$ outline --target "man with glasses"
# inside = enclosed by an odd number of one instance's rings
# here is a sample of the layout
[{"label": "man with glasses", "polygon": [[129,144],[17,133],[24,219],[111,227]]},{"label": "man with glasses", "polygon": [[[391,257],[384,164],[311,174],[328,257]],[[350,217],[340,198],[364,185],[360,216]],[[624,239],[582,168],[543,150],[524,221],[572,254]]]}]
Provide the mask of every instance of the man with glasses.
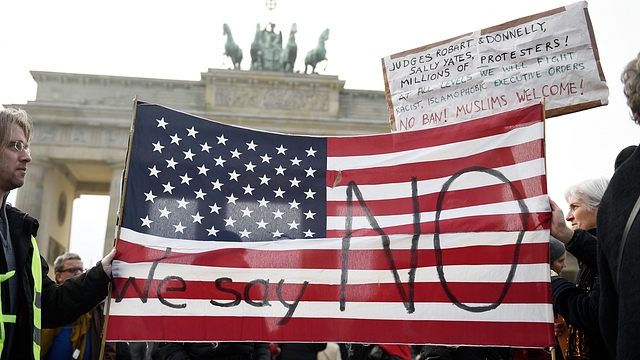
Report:
[{"label": "man with glasses", "polygon": [[[101,343],[101,336],[104,323],[104,307],[102,303],[88,313],[81,316],[73,322],[64,326],[51,329],[42,329],[41,346],[41,358],[45,360],[55,360],[80,359],[95,360],[99,359]],[[83,262],[80,256],[74,253],[65,253],[56,258],[53,265],[56,284],[62,284],[67,280],[84,272]],[[116,359],[116,348],[114,343],[105,343],[104,359]]]},{"label": "man with glasses", "polygon": [[84,272],[83,263],[79,255],[72,253],[66,253],[59,256],[55,259],[54,264],[55,280],[57,284],[61,284],[67,279],[75,276]]},{"label": "man with glasses", "polygon": [[38,223],[36,219],[6,203],[7,196],[11,190],[21,187],[24,183],[28,165],[32,161],[29,145],[33,135],[33,124],[29,115],[23,110],[9,108],[0,110],[0,196],[2,203],[0,210],[0,300],[0,360],[12,360],[17,359],[40,360],[41,327],[52,328],[73,322],[82,315],[88,312],[106,298],[111,274],[111,263],[115,255],[115,248],[91,269],[65,281],[61,284],[57,284],[48,277],[48,263],[40,256],[36,240]]}]

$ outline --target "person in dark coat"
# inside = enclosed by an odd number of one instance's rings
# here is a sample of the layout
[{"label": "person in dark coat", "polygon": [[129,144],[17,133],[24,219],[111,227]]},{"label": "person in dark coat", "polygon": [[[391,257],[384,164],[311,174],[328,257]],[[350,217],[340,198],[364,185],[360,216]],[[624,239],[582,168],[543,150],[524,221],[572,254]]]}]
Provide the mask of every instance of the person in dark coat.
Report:
[{"label": "person in dark coat", "polygon": [[420,360],[511,360],[511,349],[504,347],[488,347],[456,346],[447,346],[425,345],[420,355]]},{"label": "person in dark coat", "polygon": [[327,344],[325,343],[278,343],[281,351],[277,359],[280,360],[316,360],[318,353],[326,348]]},{"label": "person in dark coat", "polygon": [[269,345],[268,343],[238,342],[191,343],[187,342],[181,343],[175,342],[159,343],[159,345],[154,358],[165,360],[271,360]]},{"label": "person in dark coat", "polygon": [[0,195],[2,202],[0,209],[0,277],[1,309],[0,324],[4,329],[3,336],[0,336],[0,359],[5,360],[40,360],[40,333],[42,327],[52,328],[70,323],[99,304],[107,295],[111,272],[111,263],[115,255],[114,249],[91,269],[59,285],[48,277],[49,264],[40,256],[36,240],[38,223],[36,219],[5,203],[10,190],[21,187],[24,183],[28,165],[32,160],[29,146],[33,132],[33,123],[26,111],[13,108],[0,110]]},{"label": "person in dark coat", "polygon": [[[620,359],[634,359],[640,356],[640,281],[640,222],[637,217],[631,215],[640,195],[640,152],[635,151],[615,172],[603,197],[597,220],[599,230],[598,263],[600,275],[599,322],[606,346],[613,358]],[[640,54],[626,66],[621,77],[633,121],[640,125]],[[622,237],[628,224],[628,237]]]}]

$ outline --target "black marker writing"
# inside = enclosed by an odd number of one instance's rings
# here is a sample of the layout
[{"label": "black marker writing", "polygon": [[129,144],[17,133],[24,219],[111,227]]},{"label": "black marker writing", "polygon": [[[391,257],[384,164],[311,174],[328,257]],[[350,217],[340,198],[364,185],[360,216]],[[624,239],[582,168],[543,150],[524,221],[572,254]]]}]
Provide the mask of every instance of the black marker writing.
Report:
[{"label": "black marker writing", "polygon": [[168,258],[171,252],[171,248],[166,248],[165,253],[163,257],[153,262],[148,274],[144,289],[143,291],[139,288],[135,281],[135,277],[131,276],[129,277],[122,287],[120,291],[118,291],[117,287],[114,287],[115,302],[117,303],[121,302],[124,297],[129,286],[131,285],[138,296],[142,302],[142,303],[146,303],[148,299],[148,295],[152,280],[153,280],[156,268],[161,260]]},{"label": "black marker writing", "polygon": [[[483,312],[497,308],[503,301],[509,289],[516,271],[521,243],[528,225],[530,211],[524,201],[522,196],[515,186],[500,172],[494,169],[474,166],[459,171],[446,181],[439,194],[436,207],[434,239],[434,246],[436,257],[436,267],[442,288],[454,305],[464,310],[471,312]],[[448,286],[443,270],[442,249],[440,243],[440,226],[439,222],[445,195],[454,181],[462,175],[473,172],[478,172],[492,175],[510,186],[512,193],[517,201],[521,211],[521,216],[523,229],[519,232],[509,273],[505,282],[501,293],[496,301],[489,305],[485,306],[470,306],[461,303],[451,291]]]}]

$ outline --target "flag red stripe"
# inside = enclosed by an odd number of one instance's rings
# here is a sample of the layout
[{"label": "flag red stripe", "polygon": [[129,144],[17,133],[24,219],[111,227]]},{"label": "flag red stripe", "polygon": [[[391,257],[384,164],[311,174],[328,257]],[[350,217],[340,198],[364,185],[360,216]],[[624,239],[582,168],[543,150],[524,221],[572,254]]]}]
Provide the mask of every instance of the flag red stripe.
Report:
[{"label": "flag red stripe", "polygon": [[[546,175],[536,177],[530,178],[519,181],[515,181],[510,184],[501,183],[499,184],[471,189],[453,190],[448,191],[444,197],[443,209],[452,209],[516,200],[513,189],[514,187],[524,199],[547,194],[546,186],[540,184],[546,184]],[[399,213],[411,213],[413,209],[413,200],[409,197],[395,199],[379,200],[365,200],[367,206],[375,216],[395,215]],[[420,212],[430,212],[436,210],[439,193],[431,193],[416,197]],[[347,216],[347,207],[345,201],[327,201],[327,216]],[[352,216],[358,216],[366,215],[357,202],[352,208]]]},{"label": "flag red stripe", "polygon": [[552,323],[448,321],[428,320],[424,321],[320,318],[291,318],[285,326],[275,326],[281,318],[229,317],[205,317],[117,316],[111,315],[106,338],[111,341],[124,340],[143,341],[157,339],[159,332],[166,341],[257,341],[280,342],[332,342],[397,343],[424,344],[428,343],[457,345],[462,344],[473,344],[481,346],[489,346],[499,344],[508,344],[519,347],[548,347],[554,343]]},{"label": "flag red stripe", "polygon": [[[497,169],[501,167],[543,158],[543,152],[542,139],[508,147],[495,149],[464,157],[451,159],[428,161],[390,166],[371,167],[364,169],[327,169],[327,186],[345,185],[354,180],[358,185],[369,184],[388,184],[402,182],[409,182],[414,175],[418,181],[448,177],[463,169],[480,164],[485,168]],[[337,170],[340,170],[341,181],[337,184],[333,184],[338,174]]]},{"label": "flag red stripe", "polygon": [[[235,281],[220,283],[226,291],[218,290],[214,282],[190,281],[181,282],[173,280],[166,281],[154,279],[147,285],[147,279],[134,279],[114,278],[114,298],[138,298],[145,296],[155,300],[159,289],[164,299],[206,300],[215,299],[221,302],[231,302],[237,297],[227,290],[233,290],[243,297],[248,283]],[[448,287],[457,300],[462,303],[495,303],[504,289],[504,283],[470,282],[447,282]],[[382,283],[378,284],[346,284],[346,302],[404,302],[395,284]],[[552,301],[549,282],[529,282],[527,283],[511,283],[502,304],[519,304],[534,303],[545,304]],[[316,284],[310,283],[305,288],[301,301],[340,302],[341,285]],[[414,302],[452,302],[439,282],[415,282],[414,287]],[[291,304],[300,296],[301,284],[286,283],[286,278],[280,289],[282,298]],[[254,284],[248,287],[251,301],[261,302],[265,296],[265,289],[263,284]],[[269,281],[267,297],[270,302],[279,302],[277,291],[279,279],[261,279]],[[405,278],[402,285],[406,294],[410,290]],[[184,291],[164,291],[168,288],[182,289],[184,285]],[[137,293],[132,283],[133,281],[142,294]],[[149,293],[143,292],[149,284]],[[224,277],[224,271],[220,271],[220,278]]]},{"label": "flag red stripe", "polygon": [[[485,232],[506,231],[519,231],[523,230],[523,217],[528,218],[528,225],[524,230],[530,231],[548,229],[550,225],[550,221],[551,217],[550,213],[535,212],[537,213],[531,213],[527,216],[522,214],[510,214],[467,216],[460,218],[448,219],[439,221],[439,233]],[[385,234],[389,235],[394,234],[410,234],[414,232],[412,224],[402,225],[382,228]],[[379,232],[370,228],[365,228],[361,229],[353,229],[351,237],[366,236],[380,236]],[[420,223],[420,234],[436,234],[434,221]],[[326,233],[327,238],[341,238],[347,235],[344,230],[329,229]]]},{"label": "flag red stripe", "polygon": [[[162,260],[162,264],[185,264],[226,268],[321,269],[342,269],[342,250],[334,249],[279,250],[275,251],[240,248],[224,248],[216,250],[193,253],[180,253],[173,250],[168,258]],[[511,264],[516,244],[496,246],[483,245],[446,249],[442,249],[442,261],[444,266],[457,265],[490,265]],[[348,250],[349,270],[385,270],[390,268],[386,252],[381,248],[373,250]],[[118,245],[118,260],[129,263],[152,262],[163,258],[165,250],[156,250],[122,240]],[[518,264],[535,264],[548,262],[548,243],[528,243],[520,245]],[[393,261],[397,269],[409,269],[411,265],[411,249],[391,249]],[[429,267],[436,266],[436,255],[433,249],[418,249],[417,254],[417,267]]]},{"label": "flag red stripe", "polygon": [[[417,131],[397,132],[390,134],[350,137],[328,137],[327,142],[327,157],[349,156],[368,155],[410,150],[453,143],[506,133],[516,128],[531,125],[542,121],[541,107],[530,107],[502,113],[479,119]],[[416,136],[417,132],[423,136]]]}]

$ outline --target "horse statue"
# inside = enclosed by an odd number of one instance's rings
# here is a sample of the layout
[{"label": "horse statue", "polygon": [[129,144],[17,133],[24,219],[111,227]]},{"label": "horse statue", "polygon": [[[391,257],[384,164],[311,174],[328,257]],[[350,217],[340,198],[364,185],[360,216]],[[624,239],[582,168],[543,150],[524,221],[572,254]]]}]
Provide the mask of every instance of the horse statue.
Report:
[{"label": "horse statue", "polygon": [[286,47],[282,50],[281,57],[282,70],[285,72],[293,72],[293,68],[297,57],[297,45],[295,39],[295,35],[297,31],[297,27],[296,23],[293,23],[290,32],[288,41]]},{"label": "horse statue", "polygon": [[251,65],[250,70],[263,70],[263,60],[264,62],[263,55],[264,57],[263,48],[264,44],[263,43],[263,34],[260,27],[259,22],[256,26],[256,30],[254,39],[251,45],[250,51],[251,59]]},{"label": "horse statue", "polygon": [[[320,61],[328,60],[326,57],[326,49],[324,43],[329,37],[329,29],[325,29],[321,34],[319,38],[318,43],[315,49],[310,50],[307,54],[305,58],[305,75],[307,72],[307,67],[311,65],[311,73],[314,73],[317,65]],[[326,70],[326,64],[325,67]]]},{"label": "horse statue", "polygon": [[225,51],[223,55],[223,65],[224,63],[224,56],[228,56],[232,61],[234,69],[240,69],[240,65],[243,58],[243,53],[240,47],[236,44],[234,40],[230,28],[225,22],[223,25],[223,35],[227,36],[227,40],[225,44]]}]

